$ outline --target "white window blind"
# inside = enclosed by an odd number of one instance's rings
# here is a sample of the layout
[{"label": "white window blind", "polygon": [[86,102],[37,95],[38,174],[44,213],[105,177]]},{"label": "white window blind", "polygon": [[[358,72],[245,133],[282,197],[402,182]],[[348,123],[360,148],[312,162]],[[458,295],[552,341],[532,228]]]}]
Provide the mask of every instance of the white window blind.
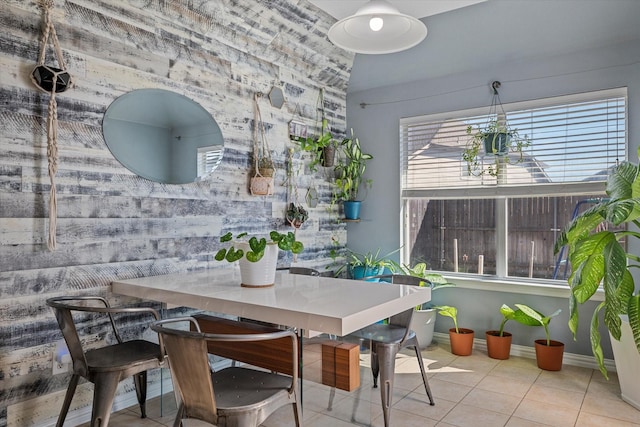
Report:
[{"label": "white window blind", "polygon": [[[497,188],[553,184],[560,185],[606,181],[608,169],[626,158],[626,88],[578,95],[545,99],[523,103],[503,105],[509,127],[528,137],[531,142],[530,146],[525,148],[523,162],[517,163],[518,155],[511,153],[507,164],[499,178],[486,174],[479,176],[469,175],[466,162],[462,158],[462,153],[471,137],[466,131],[470,124],[475,130],[492,118],[478,110],[402,119],[400,123],[402,187],[404,197],[410,196],[421,190]],[[482,154],[480,160],[482,167],[494,162],[495,156]]]}]

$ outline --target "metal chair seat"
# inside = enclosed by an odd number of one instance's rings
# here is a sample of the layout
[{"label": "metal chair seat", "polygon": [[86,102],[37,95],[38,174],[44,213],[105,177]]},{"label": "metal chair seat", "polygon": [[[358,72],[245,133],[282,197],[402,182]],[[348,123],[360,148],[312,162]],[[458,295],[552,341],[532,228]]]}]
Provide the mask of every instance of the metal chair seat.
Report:
[{"label": "metal chair seat", "polygon": [[89,370],[97,372],[107,372],[121,370],[132,369],[137,370],[142,365],[146,364],[157,365],[158,359],[158,355],[162,353],[159,345],[145,340],[133,340],[96,349],[85,351],[85,356]]},{"label": "metal chair seat", "polygon": [[401,326],[385,324],[374,324],[361,329],[351,334],[352,335],[367,340],[372,340],[378,343],[391,344],[398,344],[404,340],[408,340],[415,337],[415,333],[411,329],[407,335],[406,328]]},{"label": "metal chair seat", "polygon": [[[173,427],[180,427],[185,419],[193,419],[202,421],[221,427],[258,427],[269,415],[282,406],[292,405],[295,425],[300,426],[301,417],[297,399],[298,343],[296,335],[290,330],[278,330],[274,332],[238,334],[212,333],[202,333],[197,319],[191,317],[181,317],[153,322],[152,327],[162,338],[166,349],[178,405],[178,409]],[[239,347],[253,342],[285,339],[291,343],[291,368],[292,376],[285,376],[278,373],[240,367],[229,367],[212,373],[209,364],[207,342],[238,343]],[[189,322],[195,330],[191,331],[176,327],[185,322]]]},{"label": "metal chair seat", "polygon": [[[80,378],[84,378],[94,384],[94,392],[90,427],[108,427],[113,403],[119,382],[129,377],[133,378],[142,418],[146,418],[146,394],[147,370],[164,366],[164,351],[161,338],[158,344],[142,340],[125,341],[121,338],[114,318],[115,314],[140,315],[152,315],[156,321],[160,318],[156,310],[145,307],[112,308],[105,298],[94,296],[64,296],[48,299],[47,304],[52,308],[68,348],[73,364],[73,371],[56,426],[63,427],[71,402]],[[85,350],[74,320],[74,314],[79,312],[105,318],[105,323],[109,323],[117,344],[108,344],[103,347]],[[90,322],[92,328],[101,324],[97,318]]]}]

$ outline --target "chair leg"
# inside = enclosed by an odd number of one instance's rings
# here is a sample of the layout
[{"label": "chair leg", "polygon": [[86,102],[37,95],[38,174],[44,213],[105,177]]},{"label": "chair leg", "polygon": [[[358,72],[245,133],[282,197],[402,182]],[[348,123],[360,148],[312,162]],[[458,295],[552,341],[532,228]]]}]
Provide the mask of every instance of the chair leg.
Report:
[{"label": "chair leg", "polygon": [[431,406],[434,406],[435,404],[430,388],[424,366],[424,364],[420,350],[418,346],[414,346],[414,348],[418,362],[426,392]]},{"label": "chair leg", "polygon": [[78,383],[80,376],[76,374],[73,374],[68,385],[67,389],[61,410],[57,422],[56,427],[62,427],[66,418],[70,405]]},{"label": "chair leg", "polygon": [[94,379],[94,393],[91,423],[91,427],[104,427],[108,426],[109,421],[118,384],[120,381],[120,377],[119,372],[115,373],[110,373],[98,374]]},{"label": "chair leg", "polygon": [[377,388],[378,386],[379,366],[379,361],[377,353],[377,349],[373,346],[372,346],[370,351],[371,351],[370,355],[371,359],[371,367],[373,379],[373,388]]},{"label": "chair leg", "polygon": [[141,412],[141,418],[146,418],[146,406],[147,384],[147,371],[143,371],[133,376],[136,391],[137,399],[138,400]]},{"label": "chair leg", "polygon": [[385,427],[390,426],[390,410],[392,403],[392,397],[395,369],[395,359],[397,352],[397,346],[393,345],[381,345],[376,345],[376,349],[380,370],[380,381],[381,385],[380,389],[381,395],[381,400]]}]

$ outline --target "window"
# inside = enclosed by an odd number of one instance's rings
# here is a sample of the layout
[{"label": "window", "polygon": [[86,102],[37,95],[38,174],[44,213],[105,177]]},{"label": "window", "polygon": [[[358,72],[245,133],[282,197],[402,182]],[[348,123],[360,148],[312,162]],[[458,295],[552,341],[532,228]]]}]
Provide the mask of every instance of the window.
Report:
[{"label": "window", "polygon": [[[467,126],[485,123],[492,118],[478,110],[402,119],[400,123],[401,147],[402,243],[403,247],[402,262],[414,264],[423,260],[435,270],[492,275],[544,279],[561,279],[565,277],[565,260],[553,254],[553,245],[559,233],[575,215],[605,196],[605,184],[609,169],[626,158],[626,88],[503,105],[509,127],[530,138],[531,145],[525,148],[521,163],[515,158],[502,158],[501,173],[496,177],[486,174],[478,176],[468,173],[462,154],[471,136],[466,133]],[[497,160],[493,155],[482,155],[482,167]]]}]

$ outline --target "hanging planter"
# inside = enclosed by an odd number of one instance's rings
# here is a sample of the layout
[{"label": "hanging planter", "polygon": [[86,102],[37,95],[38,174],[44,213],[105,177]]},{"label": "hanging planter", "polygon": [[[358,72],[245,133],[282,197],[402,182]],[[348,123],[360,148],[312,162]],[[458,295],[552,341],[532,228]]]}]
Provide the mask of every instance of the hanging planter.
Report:
[{"label": "hanging planter", "polygon": [[254,114],[255,118],[254,129],[254,143],[253,162],[255,171],[253,176],[250,181],[250,191],[252,195],[272,195],[274,188],[274,181],[273,177],[275,170],[269,147],[266,138],[266,134],[259,107],[259,98],[263,95],[257,92],[254,96]]},{"label": "hanging planter", "polygon": [[[494,81],[491,85],[493,92],[493,96],[489,110],[489,119],[483,127],[478,127],[474,130],[474,126],[468,125],[466,132],[471,138],[468,142],[462,154],[462,159],[467,165],[467,172],[469,176],[480,176],[486,174],[497,177],[501,168],[505,168],[507,164],[514,164],[521,163],[524,159],[523,150],[532,144],[527,136],[521,136],[516,129],[511,128],[507,122],[506,115],[502,106],[497,89],[501,86],[499,81]],[[482,166],[482,160],[485,156],[493,159],[485,170]],[[512,152],[516,157],[515,161],[510,161],[509,156]]]},{"label": "hanging planter", "polygon": [[[48,249],[52,251],[56,248],[57,208],[55,177],[58,165],[57,130],[57,104],[55,94],[64,92],[71,87],[73,83],[64,60],[55,29],[51,20],[50,11],[54,4],[54,0],[43,0],[42,4],[45,14],[45,18],[38,62],[31,74],[31,81],[41,90],[51,95],[48,106],[47,133],[47,147],[48,169],[50,181],[49,216],[49,234],[47,243]],[[53,45],[58,67],[45,65],[45,57],[48,41]]]},{"label": "hanging planter", "polygon": [[304,222],[308,219],[308,213],[301,205],[297,205],[293,203],[290,203],[286,213],[286,219],[288,224],[295,228],[300,228]]}]

